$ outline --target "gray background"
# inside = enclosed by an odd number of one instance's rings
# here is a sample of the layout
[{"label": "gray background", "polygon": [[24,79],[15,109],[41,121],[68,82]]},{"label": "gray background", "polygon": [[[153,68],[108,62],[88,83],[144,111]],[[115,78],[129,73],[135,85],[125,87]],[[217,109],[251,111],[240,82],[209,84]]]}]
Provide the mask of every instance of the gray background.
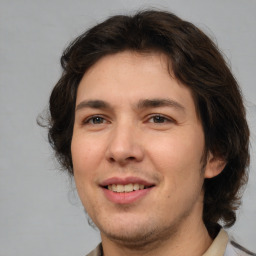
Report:
[{"label": "gray background", "polygon": [[47,0],[43,1],[29,0],[0,0],[0,62],[1,66],[0,85],[0,221],[0,256],[20,255],[24,256],[45,255],[60,256],[83,255],[94,247],[99,242],[99,233],[88,226],[86,217],[76,193],[74,184],[66,175],[59,171],[47,141],[47,136],[45,131],[36,125],[36,117],[46,106],[51,89],[58,79],[60,74],[59,59],[64,48],[68,42],[87,28],[110,15],[134,10],[138,8],[152,7],[167,9],[196,24],[212,37],[217,39],[220,48],[230,61],[234,73],[241,85],[245,97],[252,134],[251,142],[252,150],[251,177],[244,198],[242,207],[238,215],[238,221],[230,231],[240,243],[252,250],[256,251],[256,205],[255,201],[256,193],[255,167],[256,163],[255,153],[256,149],[256,89],[255,85],[256,61],[256,0],[220,0],[216,1],[196,0],[192,1],[180,0],[159,1],[112,0],[108,1],[98,0],[94,1],[78,0],[69,1],[59,0]]}]

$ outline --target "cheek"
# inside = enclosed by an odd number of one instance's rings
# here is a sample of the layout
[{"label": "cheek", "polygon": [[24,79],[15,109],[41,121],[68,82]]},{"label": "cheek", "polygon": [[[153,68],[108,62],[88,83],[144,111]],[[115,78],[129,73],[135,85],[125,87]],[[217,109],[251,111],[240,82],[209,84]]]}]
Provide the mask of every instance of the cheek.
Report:
[{"label": "cheek", "polygon": [[169,136],[165,136],[162,138],[159,137],[155,138],[151,137],[151,142],[149,146],[148,154],[155,166],[155,168],[165,176],[172,176],[172,182],[177,183],[179,179],[187,180],[195,174],[198,178],[198,173],[200,173],[201,167],[201,158],[203,153],[204,147],[204,138],[202,133],[196,133],[191,131],[178,134],[172,134]]},{"label": "cheek", "polygon": [[97,143],[97,140],[90,140],[90,138],[86,138],[85,136],[74,135],[71,144],[71,149],[72,159],[74,167],[74,171],[83,171],[83,169],[85,169],[89,168],[95,163],[96,163],[98,158],[103,156],[102,155],[102,145],[99,143]]},{"label": "cheek", "polygon": [[71,147],[72,160],[73,164],[74,176],[76,184],[78,191],[89,189],[90,187],[93,183],[93,178],[95,174],[95,171],[100,162],[101,157],[102,159],[101,149],[95,141],[93,142],[95,143],[90,142],[90,140],[83,138],[80,136],[73,136]]},{"label": "cheek", "polygon": [[79,196],[85,208],[90,208],[90,199],[92,195],[93,183],[97,161],[95,155],[95,147],[92,147],[88,140],[86,140],[80,136],[73,136],[71,147],[72,160],[73,162],[74,178]]}]

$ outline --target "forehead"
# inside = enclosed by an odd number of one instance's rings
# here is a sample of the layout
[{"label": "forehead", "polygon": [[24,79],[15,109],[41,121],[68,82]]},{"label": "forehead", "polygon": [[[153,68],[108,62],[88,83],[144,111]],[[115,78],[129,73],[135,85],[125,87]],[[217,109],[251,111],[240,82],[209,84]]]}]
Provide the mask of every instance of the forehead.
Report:
[{"label": "forehead", "polygon": [[153,52],[149,53],[142,53],[127,51],[125,51],[120,53],[109,55],[102,58],[93,65],[84,75],[78,87],[77,100],[77,104],[83,100],[103,100],[109,102],[113,105],[117,103],[124,104],[128,102],[137,102],[143,99],[150,99],[155,98],[159,99],[164,98],[171,98],[178,102],[184,102],[189,103],[190,107],[194,108],[194,103],[192,94],[187,86],[185,86],[178,81],[170,69],[170,62],[166,54]]}]

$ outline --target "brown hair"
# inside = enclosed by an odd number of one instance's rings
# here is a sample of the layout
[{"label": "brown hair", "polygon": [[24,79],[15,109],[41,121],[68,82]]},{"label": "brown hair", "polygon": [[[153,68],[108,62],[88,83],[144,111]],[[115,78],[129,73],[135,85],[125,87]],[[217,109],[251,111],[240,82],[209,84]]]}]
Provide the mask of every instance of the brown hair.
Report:
[{"label": "brown hair", "polygon": [[227,163],[221,174],[214,178],[205,180],[204,187],[205,191],[203,217],[205,224],[212,235],[218,221],[223,221],[226,226],[232,226],[236,219],[235,211],[240,203],[239,193],[241,188],[247,181],[247,174],[246,170],[249,162],[249,154],[248,150],[249,140],[249,131],[245,116],[245,111],[240,90],[236,81],[215,44],[200,30],[192,24],[179,18],[171,13],[160,11],[141,11],[132,16],[114,16],[92,28],[74,40],[64,52],[61,58],[61,64],[63,68],[63,74],[53,90],[50,98],[49,135],[49,140],[61,165],[73,175],[71,152],[71,142],[73,130],[75,104],[77,88],[82,77],[87,70],[102,57],[126,50],[141,52],[159,51],[165,54],[169,58],[172,71],[177,79],[192,91],[197,111],[203,126],[205,137],[205,149],[206,155],[210,152],[215,156],[224,159]]}]

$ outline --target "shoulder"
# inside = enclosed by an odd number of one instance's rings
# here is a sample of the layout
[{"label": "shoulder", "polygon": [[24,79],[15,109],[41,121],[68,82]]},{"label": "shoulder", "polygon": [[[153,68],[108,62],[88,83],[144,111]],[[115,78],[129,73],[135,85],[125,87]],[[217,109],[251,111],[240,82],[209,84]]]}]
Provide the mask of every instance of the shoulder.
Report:
[{"label": "shoulder", "polygon": [[97,247],[88,254],[85,256],[102,256],[103,255],[102,250],[102,244],[100,243]]},{"label": "shoulder", "polygon": [[208,249],[203,256],[256,256],[256,254],[251,252],[243,247],[233,240],[226,230],[222,229],[221,228],[218,234],[213,241],[211,245]]},{"label": "shoulder", "polygon": [[227,245],[226,250],[224,256],[256,256],[256,254],[251,252],[234,241],[230,240]]}]

